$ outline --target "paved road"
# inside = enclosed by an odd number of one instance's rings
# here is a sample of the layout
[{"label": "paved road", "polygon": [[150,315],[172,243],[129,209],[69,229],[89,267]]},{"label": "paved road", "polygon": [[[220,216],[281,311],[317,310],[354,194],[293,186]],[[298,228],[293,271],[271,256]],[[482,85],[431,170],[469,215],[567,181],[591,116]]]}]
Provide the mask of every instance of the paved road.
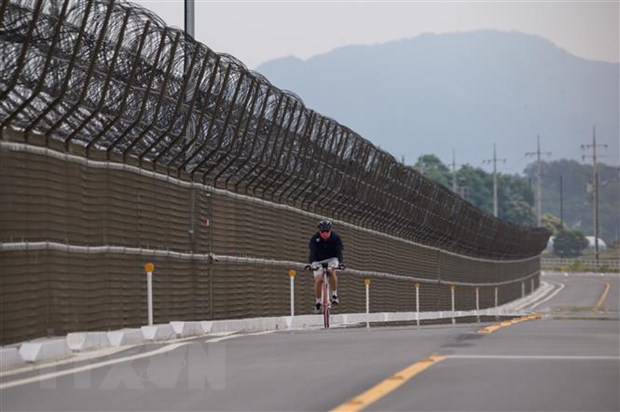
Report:
[{"label": "paved road", "polygon": [[[202,338],[165,346],[155,345],[136,348],[102,359],[41,369],[30,373],[9,376],[2,380],[3,385],[21,381],[19,385],[1,390],[0,410],[67,410],[224,410],[239,411],[284,410],[305,411],[330,410],[354,398],[365,400],[366,411],[466,411],[477,410],[510,411],[619,411],[620,376],[619,276],[585,276],[554,274],[542,278],[555,285],[554,296],[535,307],[551,315],[539,320],[530,320],[503,327],[490,334],[477,333],[485,324],[448,325],[319,330]],[[422,360],[434,354],[443,356],[410,379],[401,379]],[[378,385],[377,390],[383,397],[376,399],[361,394]],[[386,389],[396,381],[403,385],[393,390]],[[152,350],[159,350],[158,355],[146,356]],[[385,380],[399,371],[398,377]]]}]

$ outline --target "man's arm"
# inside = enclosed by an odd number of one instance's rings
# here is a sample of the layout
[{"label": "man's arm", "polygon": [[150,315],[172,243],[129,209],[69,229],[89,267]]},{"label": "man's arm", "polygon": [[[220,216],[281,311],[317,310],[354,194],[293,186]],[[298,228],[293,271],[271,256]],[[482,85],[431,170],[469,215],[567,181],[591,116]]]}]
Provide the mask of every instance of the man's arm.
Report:
[{"label": "man's arm", "polygon": [[309,245],[309,252],[308,263],[311,263],[315,261],[316,251],[316,246],[314,240],[314,236],[310,241],[308,247]]}]

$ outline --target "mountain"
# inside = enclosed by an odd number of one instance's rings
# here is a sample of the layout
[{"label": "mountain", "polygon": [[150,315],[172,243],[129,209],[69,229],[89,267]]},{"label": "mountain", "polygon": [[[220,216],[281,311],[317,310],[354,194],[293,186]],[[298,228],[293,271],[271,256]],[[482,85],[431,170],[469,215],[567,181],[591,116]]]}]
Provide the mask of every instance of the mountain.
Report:
[{"label": "mountain", "polygon": [[608,144],[607,150],[599,147],[598,154],[607,156],[600,161],[618,166],[620,126],[619,116],[620,64],[585,60],[569,53],[543,38],[519,32],[484,31],[437,35],[429,34],[383,44],[347,46],[306,60],[288,57],[267,62],[255,68],[275,85],[300,95],[308,107],[335,119],[400,159],[404,154],[407,164],[413,164],[420,154],[435,154],[445,161],[451,161],[454,148],[457,163],[477,166],[493,156],[493,143],[497,142],[497,158],[508,160],[507,164],[526,163],[525,153],[536,151],[537,134],[541,136],[541,151],[553,153],[546,160],[564,158],[580,160],[585,152],[579,146],[591,143],[595,124],[598,144]]}]

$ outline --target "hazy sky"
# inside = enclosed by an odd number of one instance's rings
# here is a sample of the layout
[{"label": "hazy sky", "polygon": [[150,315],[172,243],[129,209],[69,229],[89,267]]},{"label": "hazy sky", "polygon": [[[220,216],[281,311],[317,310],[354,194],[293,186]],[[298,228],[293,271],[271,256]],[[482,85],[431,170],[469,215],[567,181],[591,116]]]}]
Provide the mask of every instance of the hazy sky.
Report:
[{"label": "hazy sky", "polygon": [[[251,69],[270,59],[291,55],[304,59],[345,45],[382,43],[403,38],[411,38],[423,33],[445,33],[483,29],[515,30],[544,37],[573,54],[590,59],[612,62],[619,62],[619,41],[620,1],[524,1],[392,1],[254,0],[196,0],[196,38],[213,50],[233,55]],[[132,0],[154,11],[170,25],[183,27],[183,0]]]}]

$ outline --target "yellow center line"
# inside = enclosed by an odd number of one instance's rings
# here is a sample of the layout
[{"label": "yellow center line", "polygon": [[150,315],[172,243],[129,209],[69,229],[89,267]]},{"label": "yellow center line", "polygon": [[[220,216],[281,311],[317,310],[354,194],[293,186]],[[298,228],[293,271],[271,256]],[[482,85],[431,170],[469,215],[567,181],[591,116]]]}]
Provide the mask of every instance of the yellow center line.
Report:
[{"label": "yellow center line", "polygon": [[485,334],[489,334],[494,332],[499,329],[510,326],[514,324],[529,320],[533,320],[541,318],[543,314],[533,314],[531,315],[523,316],[519,318],[515,318],[511,320],[505,321],[488,326],[483,328],[478,331],[478,333]]},{"label": "yellow center line", "polygon": [[446,359],[446,356],[434,355],[428,358],[415,363],[400,371],[392,375],[376,385],[359,395],[329,411],[331,412],[355,412],[360,411],[401,386],[413,377],[434,364]]},{"label": "yellow center line", "polygon": [[605,282],[605,288],[599,300],[596,305],[592,310],[594,312],[598,311],[600,308],[604,303],[606,299],[610,289],[610,282]]}]

